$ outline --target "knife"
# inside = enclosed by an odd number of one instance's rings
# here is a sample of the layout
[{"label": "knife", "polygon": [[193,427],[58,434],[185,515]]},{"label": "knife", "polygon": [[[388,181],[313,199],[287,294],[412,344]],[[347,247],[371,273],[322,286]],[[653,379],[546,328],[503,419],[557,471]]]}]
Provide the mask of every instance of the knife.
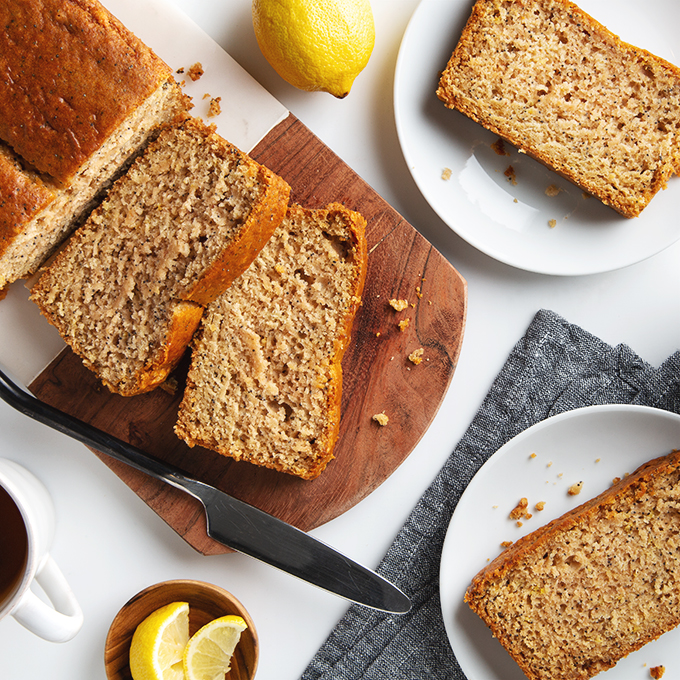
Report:
[{"label": "knife", "polygon": [[400,614],[408,612],[411,606],[409,598],[391,583],[378,574],[355,562],[319,540],[283,521],[200,481],[187,476],[179,470],[133,446],[39,400],[12,381],[4,372],[0,369],[0,398],[20,412],[109,456],[172,486],[181,489],[202,503],[207,519],[207,533],[211,538],[236,551],[245,554],[355,603],[378,610]]}]

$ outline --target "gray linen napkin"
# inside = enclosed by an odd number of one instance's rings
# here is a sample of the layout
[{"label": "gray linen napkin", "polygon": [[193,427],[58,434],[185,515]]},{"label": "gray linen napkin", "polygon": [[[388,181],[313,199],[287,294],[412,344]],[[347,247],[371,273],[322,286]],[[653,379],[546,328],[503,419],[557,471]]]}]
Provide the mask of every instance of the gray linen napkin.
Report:
[{"label": "gray linen napkin", "polygon": [[523,338],[517,343],[465,434],[431,485],[420,500],[379,566],[378,571],[405,591],[412,599],[412,610],[406,615],[389,615],[358,606],[351,607],[303,673],[302,680],[466,680],[448,644],[440,609],[438,573],[441,550],[451,516],[462,493],[478,469],[497,449],[526,428],[552,415],[588,405],[612,403],[642,404],[680,413],[680,350],[668,358],[660,368],[654,369],[624,345],[612,347],[552,312],[543,310],[536,315]]}]

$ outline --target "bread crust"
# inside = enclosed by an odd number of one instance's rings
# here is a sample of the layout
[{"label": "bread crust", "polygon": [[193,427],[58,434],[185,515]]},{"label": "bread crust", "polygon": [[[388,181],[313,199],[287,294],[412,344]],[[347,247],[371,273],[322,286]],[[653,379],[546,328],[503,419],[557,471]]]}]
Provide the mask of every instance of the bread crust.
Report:
[{"label": "bread crust", "polygon": [[17,160],[11,152],[0,144],[0,258],[26,222],[30,220],[54,199],[54,189],[45,184],[37,174],[24,171]]},{"label": "bread crust", "polygon": [[171,69],[96,0],[4,0],[0,5],[0,23],[4,48],[0,56],[0,135],[29,165],[50,176],[61,185],[67,185],[83,164],[134,109],[164,82],[172,78]]},{"label": "bread crust", "polygon": [[167,329],[165,340],[162,344],[153,354],[149,360],[135,375],[132,379],[123,385],[119,383],[113,384],[104,379],[102,381],[111,391],[126,396],[133,396],[151,391],[163,383],[175,368],[184,354],[194,334],[200,323],[204,310],[202,306],[191,302],[179,301],[174,306],[171,320]]},{"label": "bread crust", "polygon": [[318,457],[317,464],[305,474],[304,479],[312,479],[318,477],[333,457],[333,451],[338,438],[341,418],[342,384],[342,360],[351,340],[352,329],[355,317],[360,305],[367,272],[367,242],[365,236],[366,222],[362,215],[353,211],[349,211],[342,204],[332,203],[327,208],[329,214],[338,213],[350,216],[349,225],[355,251],[354,257],[359,265],[359,273],[354,285],[351,304],[348,308],[341,326],[341,329],[335,341],[335,352],[331,364],[331,386],[328,392],[329,434],[328,445],[324,454]]},{"label": "bread crust", "polygon": [[[667,143],[652,151],[640,171],[640,181],[635,191],[621,189],[621,180],[598,177],[579,168],[579,139],[572,127],[561,139],[559,129],[555,134],[559,148],[555,150],[538,142],[529,126],[514,118],[514,109],[495,110],[493,97],[480,96],[480,90],[474,87],[474,81],[486,80],[500,96],[512,101],[514,95],[513,82],[502,83],[502,68],[479,73],[472,66],[481,49],[492,50],[493,27],[503,6],[527,9],[538,7],[567,18],[574,30],[596,43],[598,48],[619,56],[623,66],[630,71],[673,81],[674,101],[678,101],[680,90],[680,68],[645,50],[626,43],[569,0],[513,0],[509,3],[504,0],[477,0],[458,43],[439,81],[437,95],[448,108],[456,109],[553,170],[628,218],[637,217],[660,189],[664,188],[671,175],[680,171],[680,137],[678,131],[679,107],[674,103],[671,115],[673,119]],[[556,106],[556,117],[569,115],[569,109],[550,92],[535,104],[535,108]],[[545,67],[545,74],[553,73],[555,79],[550,89],[557,90],[556,82],[562,85],[559,58],[555,56],[555,62]],[[598,103],[601,119],[611,118],[614,101],[604,101]],[[584,66],[582,86],[588,96],[588,76]],[[545,42],[544,35],[535,35],[536,45]],[[608,139],[604,135],[602,145],[606,153]],[[540,125],[540,115],[533,124]],[[535,68],[544,69],[542,63]],[[669,124],[660,120],[659,125]]]},{"label": "bread crust", "polygon": [[[680,485],[680,450],[649,461],[602,493],[518,540],[486,566],[474,577],[465,595],[465,600],[473,611],[483,620],[530,680],[584,680],[615,665],[617,661],[680,624],[680,611],[674,610],[670,617],[664,616],[663,623],[651,613],[645,622],[646,628],[633,635],[612,635],[609,646],[604,652],[592,653],[579,649],[579,631],[573,631],[573,639],[560,641],[572,667],[569,672],[554,676],[541,667],[537,658],[530,655],[518,642],[517,631],[534,615],[540,618],[541,610],[528,608],[522,611],[506,610],[501,616],[495,612],[493,601],[496,593],[506,588],[513,580],[513,571],[539,560],[551,550],[559,550],[563,540],[570,541],[570,550],[576,550],[575,542],[567,537],[571,531],[593,526],[602,526],[603,531],[611,529],[606,520],[608,516],[620,517],[654,492],[658,485],[672,479]],[[680,572],[668,575],[677,590],[680,579]],[[626,616],[623,604],[616,615],[620,618]]]},{"label": "bread crust", "polygon": [[161,123],[183,117],[192,104],[174,80],[171,69],[96,0],[4,0],[0,5],[0,140],[0,155],[11,156],[14,161],[0,169],[0,288],[34,273],[100,199],[105,190]]}]

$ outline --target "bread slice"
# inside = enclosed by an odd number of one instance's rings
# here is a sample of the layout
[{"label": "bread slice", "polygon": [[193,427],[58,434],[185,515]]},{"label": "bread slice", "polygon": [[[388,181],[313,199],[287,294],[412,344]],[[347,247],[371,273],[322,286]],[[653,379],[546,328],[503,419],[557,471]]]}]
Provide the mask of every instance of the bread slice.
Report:
[{"label": "bread slice", "polygon": [[674,172],[680,172],[680,69],[646,51],[627,44],[568,0],[478,0],[439,82],[437,94],[447,107],[455,108],[600,199],[626,217],[638,216]]},{"label": "bread slice", "polygon": [[198,324],[205,305],[225,290],[248,266],[284,218],[290,187],[279,177],[244,154],[197,119],[190,118],[180,125],[167,127],[114,185],[106,198],[41,274],[30,295],[46,318],[55,326],[68,344],[112,391],[128,396],[151,390],[165,379],[180,358]]},{"label": "bread slice", "polygon": [[480,616],[530,680],[584,680],[615,665],[617,661],[680,624],[680,450],[647,463],[603,493],[516,542],[476,575],[464,598],[471,608]]},{"label": "bread slice", "polygon": [[247,271],[207,309],[192,350],[192,362],[175,432],[191,446],[200,445],[232,457],[308,479],[317,477],[333,457],[332,452],[339,432],[342,378],[341,360],[350,340],[351,329],[365,281],[367,256],[364,217],[336,203],[321,210],[308,210],[292,204],[284,222]]},{"label": "bread slice", "polygon": [[[0,175],[0,290],[16,279],[32,275],[71,230],[130,157],[139,151],[157,127],[182,115],[191,105],[174,79],[170,68],[95,0],[4,0],[0,5],[0,34],[3,46],[0,56],[0,72],[8,76],[0,78],[0,136],[7,153],[13,154],[14,182]],[[26,203],[22,192],[37,176],[51,197],[49,201]],[[16,205],[22,201],[26,209],[17,212]]]}]

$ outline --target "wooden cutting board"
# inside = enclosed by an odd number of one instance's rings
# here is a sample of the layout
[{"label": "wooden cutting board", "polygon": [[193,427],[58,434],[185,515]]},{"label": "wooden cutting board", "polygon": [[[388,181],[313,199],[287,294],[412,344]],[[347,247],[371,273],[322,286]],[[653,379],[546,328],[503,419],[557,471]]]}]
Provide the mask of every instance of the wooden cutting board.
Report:
[{"label": "wooden cutting board", "polygon": [[[353,327],[352,342],[343,359],[342,420],[334,459],[318,479],[309,481],[237,461],[200,448],[189,448],[172,432],[188,364],[188,357],[175,372],[179,387],[175,395],[159,388],[148,394],[127,398],[109,393],[67,348],[29,385],[32,392],[42,400],[131,443],[193,476],[307,531],[340,515],[380,485],[407,458],[434,418],[453,375],[463,340],[467,298],[465,281],[441,254],[328,148],[291,114],[265,137],[250,154],[286,179],[293,189],[292,200],[316,208],[338,200],[367,218],[368,272],[363,301]],[[98,453],[101,459],[189,544],[204,555],[229,551],[207,536],[201,504],[182,492]],[[388,303],[393,298],[409,300],[409,308],[398,313]],[[423,360],[418,366],[408,359],[409,353],[423,347]],[[371,416],[384,412],[390,423],[381,427]],[[410,321],[403,332],[397,324],[406,318]]]},{"label": "wooden cutting board", "polygon": [[[451,380],[460,352],[466,316],[466,282],[426,240],[292,114],[274,128],[250,153],[253,157],[284,177],[292,186],[292,200],[314,209],[336,200],[366,216],[369,256],[367,280],[361,307],[354,324],[351,344],[345,355],[341,428],[334,459],[318,479],[308,481],[224,457],[200,448],[191,449],[175,436],[173,429],[188,363],[187,357],[175,373],[179,386],[175,395],[159,388],[149,394],[128,398],[109,393],[67,348],[29,385],[32,392],[42,400],[131,443],[193,476],[307,531],[343,513],[380,485],[407,457],[432,422]],[[192,497],[100,454],[96,454],[193,548],[206,555],[229,551],[207,536],[202,508]],[[409,308],[399,313],[388,304],[391,298],[407,299]],[[422,364],[413,364],[407,356],[419,347],[424,349]],[[383,428],[371,416],[384,412],[390,420]],[[410,321],[403,332],[397,324],[406,318]]]}]

